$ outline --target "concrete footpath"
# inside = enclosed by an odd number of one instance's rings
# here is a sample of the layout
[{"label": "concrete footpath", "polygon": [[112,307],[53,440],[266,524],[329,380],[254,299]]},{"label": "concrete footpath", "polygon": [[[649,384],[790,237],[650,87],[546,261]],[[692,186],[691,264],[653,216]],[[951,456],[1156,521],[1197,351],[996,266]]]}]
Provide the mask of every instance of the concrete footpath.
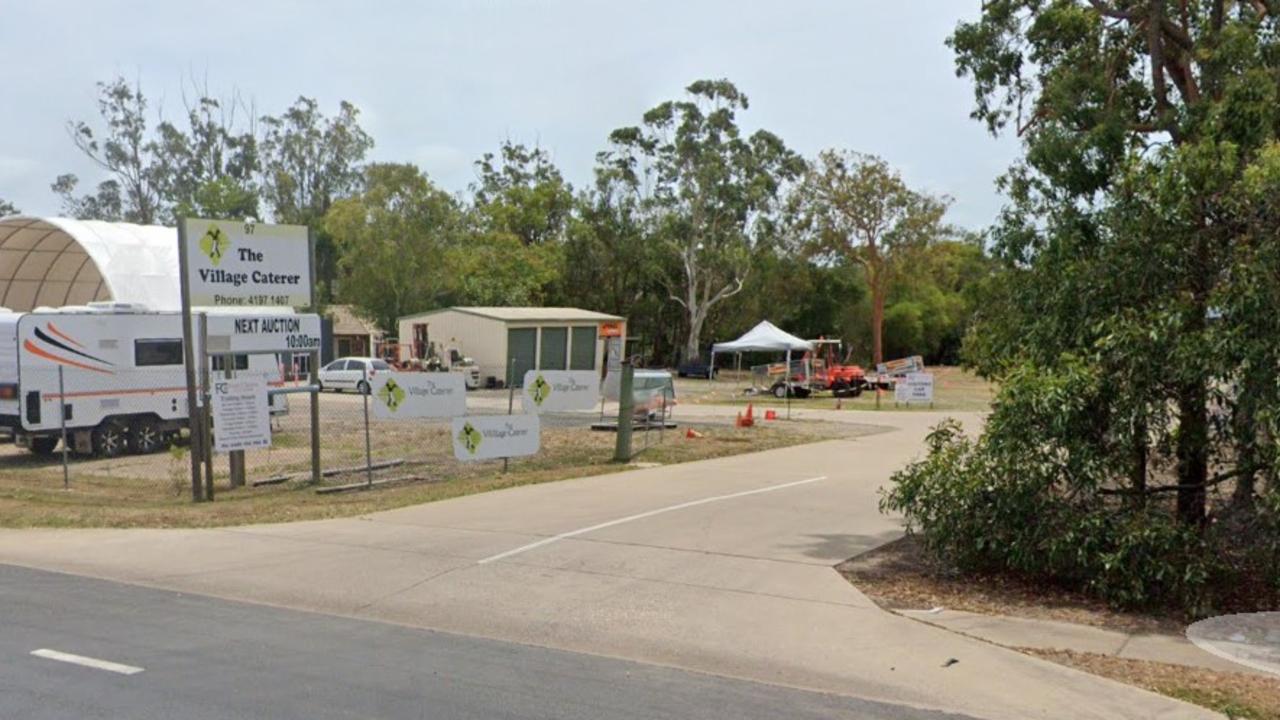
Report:
[{"label": "concrete footpath", "polygon": [[731,677],[989,718],[1216,718],[1208,711],[1004,649],[881,610],[842,579],[832,565],[900,536],[899,523],[877,512],[878,488],[920,449],[923,435],[942,415],[924,412],[845,413],[829,413],[835,421],[888,425],[892,432],[749,455],[522,487],[349,519],[207,530],[0,530],[0,562],[161,588],[400,624],[670,666]]},{"label": "concrete footpath", "polygon": [[1051,620],[991,615],[947,609],[899,610],[899,614],[951,631],[1007,647],[1070,651],[1201,668],[1215,671],[1254,674],[1270,678],[1274,675],[1214,655],[1199,648],[1182,635],[1124,631]]}]

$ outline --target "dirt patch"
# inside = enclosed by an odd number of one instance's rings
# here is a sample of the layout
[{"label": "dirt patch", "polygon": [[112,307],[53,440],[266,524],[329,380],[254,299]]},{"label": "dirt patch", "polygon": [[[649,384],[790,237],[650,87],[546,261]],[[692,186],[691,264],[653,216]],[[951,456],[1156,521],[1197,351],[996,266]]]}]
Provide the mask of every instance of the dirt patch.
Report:
[{"label": "dirt patch", "polygon": [[940,566],[925,553],[917,538],[908,536],[842,563],[837,568],[845,578],[880,605],[888,609],[931,609],[937,607],[978,613],[1060,621],[1128,632],[1181,632],[1185,625],[1180,617],[1127,613],[1113,610],[1104,603],[1078,592],[1010,576],[961,574]]},{"label": "dirt patch", "polygon": [[1122,682],[1211,709],[1232,718],[1252,720],[1280,720],[1280,679],[1242,673],[1224,672],[1088,653],[1034,649],[1019,649],[1023,652],[1090,673]]}]

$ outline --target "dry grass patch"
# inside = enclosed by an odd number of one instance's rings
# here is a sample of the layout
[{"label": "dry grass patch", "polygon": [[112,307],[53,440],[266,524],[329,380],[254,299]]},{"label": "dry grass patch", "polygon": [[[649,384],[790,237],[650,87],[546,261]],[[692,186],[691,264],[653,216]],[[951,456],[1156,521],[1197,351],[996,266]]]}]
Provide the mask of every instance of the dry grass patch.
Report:
[{"label": "dry grass patch", "polygon": [[937,607],[977,613],[1059,621],[1129,632],[1181,633],[1185,624],[1176,615],[1153,615],[1116,611],[1097,599],[1078,592],[1012,576],[961,574],[939,566],[925,553],[916,537],[906,537],[846,561],[837,568],[846,579],[881,606],[890,609],[929,609]]},{"label": "dry grass patch", "polygon": [[[988,410],[995,393],[994,385],[961,368],[955,367],[932,367],[927,369],[935,378],[935,402],[932,408],[927,405],[895,406],[892,392],[885,392],[881,397],[880,410],[914,410],[981,411]],[[679,403],[745,405],[749,402],[762,407],[784,407],[787,402],[768,395],[744,395],[742,390],[750,386],[750,376],[746,373],[739,375],[723,371],[715,381],[683,379],[677,381]],[[876,410],[875,393],[864,392],[860,397],[838,400],[828,395],[817,396],[804,399],[792,398],[792,408],[830,409],[865,410]]]},{"label": "dry grass patch", "polygon": [[[460,463],[454,459],[446,424],[380,427],[374,440],[374,460],[406,458],[405,464],[376,473],[376,477],[416,476],[420,481],[366,492],[318,495],[311,484],[297,481],[281,485],[229,489],[225,476],[219,475],[215,503],[191,503],[186,453],[77,463],[72,468],[72,488],[63,491],[61,466],[25,456],[5,456],[0,467],[0,527],[203,527],[319,519],[355,515],[509,487],[614,472],[628,467],[611,462],[615,434],[585,428],[544,426],[539,456],[511,460],[509,473],[502,473],[502,461]],[[693,425],[705,436],[700,439],[685,439],[683,429],[648,436],[651,446],[633,459],[648,464],[671,464],[715,458],[873,432],[873,428],[831,423],[791,422],[743,429],[722,425]],[[360,464],[363,459],[363,432],[356,438],[327,436],[322,450],[325,468]],[[263,463],[250,454],[250,478],[265,477],[264,473],[307,469],[306,453],[288,453],[289,463]],[[365,478],[363,472],[326,479],[326,484],[346,484]],[[644,447],[644,433],[636,433],[635,448]],[[225,472],[225,459],[219,458],[219,472]]]},{"label": "dry grass patch", "polygon": [[1250,720],[1280,720],[1280,679],[1246,673],[1224,672],[1088,653],[1023,648],[1023,652],[1090,673],[1122,682],[1211,709],[1233,719]]}]

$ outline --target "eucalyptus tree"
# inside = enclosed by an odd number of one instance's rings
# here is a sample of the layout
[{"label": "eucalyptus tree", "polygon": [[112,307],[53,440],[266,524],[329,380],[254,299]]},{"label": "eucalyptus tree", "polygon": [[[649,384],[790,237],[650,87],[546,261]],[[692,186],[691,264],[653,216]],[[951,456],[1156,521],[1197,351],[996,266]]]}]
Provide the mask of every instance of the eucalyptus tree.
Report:
[{"label": "eucalyptus tree", "polygon": [[150,102],[138,83],[119,78],[99,84],[98,126],[85,121],[69,122],[68,131],[76,147],[108,176],[87,194],[78,194],[80,180],[73,172],[60,175],[50,188],[62,198],[63,213],[83,219],[122,220],[144,224],[174,223],[176,217],[186,215],[235,219],[257,216],[257,188],[254,178],[257,171],[256,130],[249,104],[235,93],[225,100],[214,97],[206,84],[190,83],[191,98],[185,80],[183,88],[183,122],[166,121],[157,107],[154,120],[150,117]]},{"label": "eucalyptus tree", "polygon": [[12,203],[4,200],[0,197],[0,217],[19,214],[20,212],[18,208]]},{"label": "eucalyptus tree", "polygon": [[337,253],[332,239],[323,229],[322,220],[335,201],[358,193],[364,180],[363,164],[375,141],[360,125],[358,107],[343,100],[334,115],[326,117],[315,98],[300,97],[280,115],[260,117],[262,132],[258,146],[262,198],[272,219],[277,222],[312,226],[318,229],[315,251],[316,270],[322,297],[327,298],[337,273]]},{"label": "eucalyptus tree", "polygon": [[661,243],[674,258],[677,272],[665,280],[669,298],[681,307],[687,320],[683,356],[689,359],[700,357],[703,331],[712,309],[742,291],[756,248],[776,239],[778,202],[787,183],[800,176],[805,164],[777,135],[761,129],[747,136],[738,126],[737,113],[748,108],[748,97],[728,80],[698,80],[687,87],[685,99],[661,103],[644,114],[640,125],[617,129],[610,134],[610,149],[600,154],[599,163],[617,173],[619,178],[641,195],[648,236]]},{"label": "eucalyptus tree", "polygon": [[879,157],[831,149],[822,151],[808,169],[790,197],[793,227],[802,237],[809,253],[823,261],[844,260],[863,269],[871,297],[872,358],[874,363],[883,362],[885,304],[891,280],[912,254],[948,235],[949,231],[942,221],[951,200],[910,189],[895,170]]}]

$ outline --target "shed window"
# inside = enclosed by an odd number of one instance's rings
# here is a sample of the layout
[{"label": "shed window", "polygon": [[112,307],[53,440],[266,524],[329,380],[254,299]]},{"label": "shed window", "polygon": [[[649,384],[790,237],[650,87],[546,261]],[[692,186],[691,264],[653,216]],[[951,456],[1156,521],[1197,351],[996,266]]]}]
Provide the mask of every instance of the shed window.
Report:
[{"label": "shed window", "polygon": [[135,341],[135,367],[183,365],[183,348],[181,339],[141,339]]}]

